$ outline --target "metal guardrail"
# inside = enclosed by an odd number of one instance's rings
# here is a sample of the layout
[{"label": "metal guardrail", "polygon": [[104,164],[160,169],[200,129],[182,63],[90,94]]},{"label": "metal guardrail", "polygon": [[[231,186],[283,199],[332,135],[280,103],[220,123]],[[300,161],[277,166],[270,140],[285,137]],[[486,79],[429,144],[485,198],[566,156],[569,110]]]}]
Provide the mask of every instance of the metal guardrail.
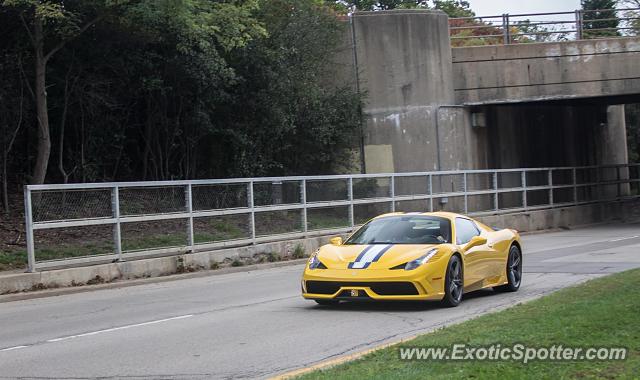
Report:
[{"label": "metal guardrail", "polygon": [[[450,38],[454,46],[492,45],[589,39],[596,38],[636,35],[640,32],[640,8],[618,8],[620,9],[589,10],[580,10],[561,12],[518,14],[509,14],[455,18],[449,18]],[[618,27],[606,27],[607,22],[619,21]],[[616,17],[609,16],[613,10]],[[550,21],[549,16],[558,17]],[[603,12],[607,16],[600,16]]]},{"label": "metal guardrail", "polygon": [[[385,212],[445,210],[473,215],[495,214],[574,205],[638,196],[640,192],[640,164],[603,166],[447,171],[410,173],[307,176],[176,181],[46,185],[29,185],[24,189],[28,270],[32,271],[63,265],[86,264],[97,261],[129,259],[152,255],[165,255],[297,238],[347,232],[372,217]],[[95,229],[109,227],[113,250],[105,254],[42,260],[35,248],[34,233],[69,230],[83,241]],[[123,249],[123,227],[138,226],[138,233],[149,234],[151,230],[137,225],[185,221],[184,241],[156,249]],[[206,233],[221,226],[200,223],[208,219],[233,218],[242,228],[246,236],[218,236]],[[65,237],[56,234],[55,242],[64,243]]]}]

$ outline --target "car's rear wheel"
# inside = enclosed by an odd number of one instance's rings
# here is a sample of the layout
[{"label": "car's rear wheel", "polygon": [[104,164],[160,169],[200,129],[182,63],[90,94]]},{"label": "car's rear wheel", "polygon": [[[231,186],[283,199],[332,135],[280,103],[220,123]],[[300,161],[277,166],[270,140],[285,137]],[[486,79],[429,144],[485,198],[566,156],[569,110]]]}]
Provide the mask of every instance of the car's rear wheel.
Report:
[{"label": "car's rear wheel", "polygon": [[318,304],[320,305],[327,306],[332,305],[336,305],[340,302],[338,300],[334,300],[318,299],[313,300]]},{"label": "car's rear wheel", "polygon": [[459,305],[462,299],[463,291],[463,269],[462,262],[459,256],[453,255],[450,259],[447,268],[445,278],[445,295],[442,301],[445,306],[454,307]]},{"label": "car's rear wheel", "polygon": [[507,261],[506,267],[506,271],[508,282],[507,284],[493,288],[499,291],[510,292],[514,292],[518,290],[521,284],[522,276],[522,254],[520,250],[517,246],[513,245],[510,249],[509,254]]}]

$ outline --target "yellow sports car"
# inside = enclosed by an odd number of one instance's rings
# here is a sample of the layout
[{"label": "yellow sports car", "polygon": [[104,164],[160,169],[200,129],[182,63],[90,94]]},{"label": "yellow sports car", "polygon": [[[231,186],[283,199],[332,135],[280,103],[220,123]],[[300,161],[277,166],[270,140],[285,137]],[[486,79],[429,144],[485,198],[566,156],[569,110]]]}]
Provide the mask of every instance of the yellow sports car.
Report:
[{"label": "yellow sports car", "polygon": [[463,293],[485,288],[493,288],[500,291],[517,291],[520,286],[522,275],[522,245],[518,232],[510,229],[496,230],[466,216],[444,212],[428,213],[392,213],[379,216],[366,223],[343,242],[340,237],[331,239],[331,243],[322,247],[311,256],[304,270],[302,281],[303,298],[314,300],[321,305],[335,304],[343,300],[440,300],[447,306],[457,306],[461,301]]}]

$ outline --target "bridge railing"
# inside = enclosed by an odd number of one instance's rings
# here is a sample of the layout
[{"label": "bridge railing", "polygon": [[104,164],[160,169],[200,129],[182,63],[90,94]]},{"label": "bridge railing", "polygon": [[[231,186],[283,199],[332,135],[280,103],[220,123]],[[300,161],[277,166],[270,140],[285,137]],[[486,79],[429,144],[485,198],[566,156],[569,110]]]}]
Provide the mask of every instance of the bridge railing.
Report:
[{"label": "bridge railing", "polygon": [[632,197],[640,195],[640,164],[606,166],[447,171],[409,173],[253,178],[206,180],[45,185],[29,185],[24,189],[28,267],[30,271],[67,265],[77,265],[192,252],[313,236],[348,232],[376,215],[397,211],[426,211],[443,210],[473,215],[487,215],[575,205]]},{"label": "bridge railing", "polygon": [[508,14],[454,18],[449,19],[450,38],[453,46],[464,46],[514,44],[538,42],[545,42],[631,36],[640,35],[640,8],[623,8],[625,9],[581,10],[562,12],[519,14]]}]

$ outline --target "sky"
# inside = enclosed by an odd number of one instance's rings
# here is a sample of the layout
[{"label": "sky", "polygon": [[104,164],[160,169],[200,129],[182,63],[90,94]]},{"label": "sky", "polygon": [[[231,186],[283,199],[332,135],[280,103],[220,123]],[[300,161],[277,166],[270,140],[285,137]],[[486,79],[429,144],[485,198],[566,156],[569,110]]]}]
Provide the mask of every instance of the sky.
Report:
[{"label": "sky", "polygon": [[471,8],[478,16],[499,15],[506,13],[512,14],[529,13],[562,12],[575,10],[580,8],[580,0],[467,0],[470,4]]}]

